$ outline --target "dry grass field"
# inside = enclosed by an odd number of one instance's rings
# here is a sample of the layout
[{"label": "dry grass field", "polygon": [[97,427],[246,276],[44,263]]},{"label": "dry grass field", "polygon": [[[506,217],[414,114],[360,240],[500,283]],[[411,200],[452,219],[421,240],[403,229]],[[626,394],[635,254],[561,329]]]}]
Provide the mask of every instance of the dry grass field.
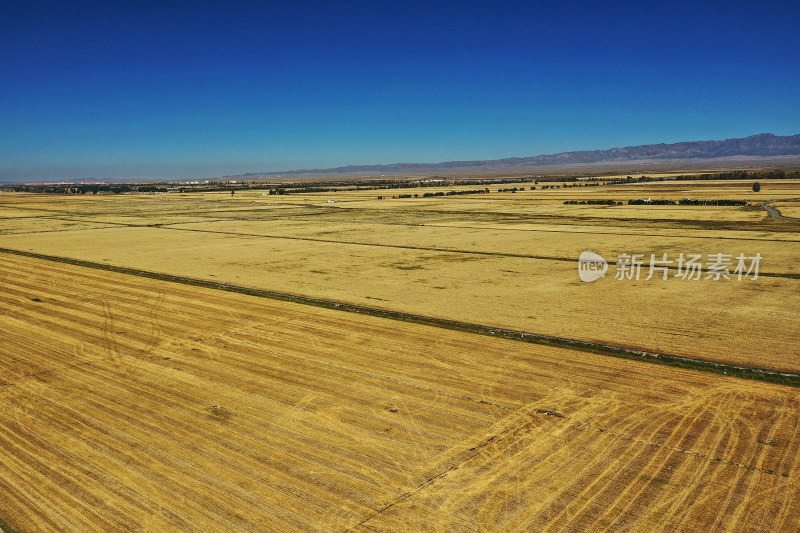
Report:
[{"label": "dry grass field", "polygon": [[[750,182],[663,182],[447,197],[376,200],[398,191],[355,191],[267,196],[261,191],[226,193],[62,197],[4,194],[0,199],[3,212],[26,212],[29,217],[0,219],[0,247],[234,284],[516,330],[764,368],[800,371],[800,331],[795,322],[800,305],[800,222],[771,219],[758,206],[738,207],[694,206],[624,206],[563,205],[564,200],[652,198],[744,199],[793,198],[800,196],[800,181],[776,180],[763,186],[770,196],[754,197]],[[615,281],[613,266],[606,279],[588,285],[579,281],[576,260],[583,250],[591,250],[614,262],[620,254],[667,255],[675,262],[679,254],[762,254],[759,280],[716,280],[650,279],[646,266],[639,281]],[[399,189],[416,194],[452,188]]]},{"label": "dry grass field", "polygon": [[[751,182],[662,182],[499,193],[493,184],[489,194],[422,198],[423,193],[477,188],[468,186],[274,195],[259,191],[77,196],[0,193],[0,258],[0,517],[21,533],[44,531],[771,531],[800,531],[800,399],[796,388],[600,355],[585,346],[569,350],[444,328],[445,320],[589,343],[600,348],[626,348],[780,372],[800,373],[800,221],[772,218],[758,204],[768,200],[787,217],[799,208],[800,180],[770,180],[755,194]],[[616,259],[624,253],[676,257],[681,253],[762,255],[758,279],[680,280],[673,270],[648,280],[646,263],[639,280],[615,280]],[[746,199],[745,207],[710,206],[564,205],[565,200],[629,199]],[[578,277],[577,258],[588,249],[612,262],[604,279],[584,284]],[[208,288],[212,283],[318,299],[326,308]],[[383,311],[428,316],[427,325],[369,315]],[[181,284],[146,277],[183,277]],[[353,314],[351,305],[367,306],[371,310]]]},{"label": "dry grass field", "polygon": [[598,531],[797,531],[800,526],[800,407],[796,389],[253,297],[0,253],[0,343],[0,494],[0,515],[20,531]]}]

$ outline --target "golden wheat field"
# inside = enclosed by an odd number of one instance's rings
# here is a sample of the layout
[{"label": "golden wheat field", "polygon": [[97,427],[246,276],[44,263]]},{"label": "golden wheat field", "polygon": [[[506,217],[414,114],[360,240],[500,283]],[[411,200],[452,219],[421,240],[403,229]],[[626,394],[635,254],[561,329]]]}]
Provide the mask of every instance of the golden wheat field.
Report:
[{"label": "golden wheat field", "polygon": [[[358,191],[270,196],[260,192],[99,196],[3,195],[0,200],[4,212],[31,213],[25,218],[0,219],[0,247],[327,299],[441,318],[763,368],[800,371],[800,332],[795,317],[800,305],[800,221],[770,219],[757,205],[749,182],[659,182],[450,197],[390,199],[397,191]],[[759,279],[685,279],[657,272],[647,281],[649,261],[665,255],[675,264],[680,254],[700,254],[705,261],[714,254],[762,256]],[[612,263],[622,254],[641,254],[644,264],[639,280],[616,280],[614,267],[597,283],[583,284],[577,276],[577,259],[583,250],[595,251]],[[753,205],[742,207],[706,206],[628,206],[563,205],[566,200],[642,198],[750,198]],[[799,181],[775,180],[764,187],[777,198],[800,197]],[[399,189],[421,195],[421,189]]]},{"label": "golden wheat field", "polygon": [[800,453],[798,396],[795,389],[731,378],[230,293],[0,253],[3,352],[0,361],[0,484],[2,517],[20,531],[587,531],[600,529],[650,531],[796,531],[800,524]]},{"label": "golden wheat field", "polygon": [[[787,217],[797,209],[800,180],[769,180],[756,195],[751,181],[657,182],[531,190],[499,192],[424,198],[423,193],[475,189],[469,186],[268,195],[263,191],[65,196],[0,192],[0,529],[11,531],[437,531],[800,531],[800,398],[795,387],[737,378],[739,365],[795,379],[800,371],[800,221],[770,217],[758,204],[769,201]],[[759,275],[716,279],[706,268],[696,280],[680,278],[674,264],[647,279],[649,257],[761,255]],[[746,200],[746,206],[573,205],[565,201],[644,199]],[[578,256],[589,249],[609,261],[606,277],[584,284],[578,274]],[[627,349],[692,359],[690,370],[649,363],[657,356],[611,357],[609,351]],[[616,275],[626,254],[642,254],[639,280]],[[505,329],[559,342],[548,346],[489,335]],[[703,361],[719,364],[714,373],[698,371]]]}]

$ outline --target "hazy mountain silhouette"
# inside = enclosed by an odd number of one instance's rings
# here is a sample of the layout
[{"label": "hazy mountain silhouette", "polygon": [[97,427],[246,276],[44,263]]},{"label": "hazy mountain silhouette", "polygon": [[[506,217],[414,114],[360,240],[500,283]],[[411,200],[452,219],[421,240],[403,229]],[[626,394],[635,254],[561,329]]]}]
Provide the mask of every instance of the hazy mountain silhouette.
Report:
[{"label": "hazy mountain silhouette", "polygon": [[511,171],[550,166],[584,165],[593,163],[604,164],[630,161],[689,160],[736,157],[740,156],[767,157],[800,155],[800,135],[778,136],[768,133],[764,133],[744,138],[721,140],[680,142],[672,144],[656,144],[588,151],[576,151],[530,157],[509,158],[492,160],[456,161],[437,163],[404,163],[377,165],[354,165],[323,169],[307,169],[290,171],[247,174],[243,176],[308,175],[336,174],[341,175],[374,174],[393,174],[467,172],[486,172]]}]

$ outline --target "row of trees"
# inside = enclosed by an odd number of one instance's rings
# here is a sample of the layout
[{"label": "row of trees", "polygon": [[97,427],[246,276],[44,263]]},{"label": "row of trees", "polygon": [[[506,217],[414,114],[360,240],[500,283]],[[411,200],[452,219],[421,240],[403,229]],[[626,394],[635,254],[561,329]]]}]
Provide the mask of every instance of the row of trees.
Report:
[{"label": "row of trees", "polygon": [[582,201],[574,200],[569,200],[564,202],[565,205],[622,205],[622,202],[616,202],[613,200],[600,200],[597,199],[593,200],[580,200]]},{"label": "row of trees", "polygon": [[[238,188],[251,189],[269,189],[269,194],[278,195],[297,193],[308,193],[325,192],[400,189],[435,187],[448,187],[458,185],[480,185],[527,182],[532,182],[533,178],[470,179],[462,180],[447,179],[434,176],[428,180],[402,182],[382,180],[372,180],[361,182],[314,182],[302,184],[260,185],[249,185]],[[207,190],[202,187],[197,190]]]},{"label": "row of trees", "polygon": [[780,170],[765,170],[761,171],[728,171],[716,173],[709,173],[671,176],[667,178],[663,177],[651,177],[644,175],[637,177],[628,176],[607,181],[609,183],[636,183],[671,180],[685,180],[689,181],[702,180],[721,180],[778,179],[793,179],[800,178],[800,170],[792,170],[788,171]]},{"label": "row of trees", "polygon": [[678,201],[678,205],[705,206],[746,206],[748,201],[742,200],[719,199],[717,200],[704,200],[682,199]]},{"label": "row of trees", "polygon": [[693,206],[746,206],[748,201],[742,200],[721,199],[711,200],[698,200],[685,198],[677,201],[671,200],[648,200],[644,199],[634,200],[628,200],[628,205],[670,205]]},{"label": "row of trees", "polygon": [[[715,200],[697,200],[685,198],[677,201],[671,200],[648,200],[644,199],[632,200],[628,200],[627,205],[670,205],[693,206],[746,206],[747,202],[744,200],[719,199]],[[564,205],[606,205],[610,206],[619,205],[623,205],[623,202],[613,200],[597,199],[591,199],[589,200],[571,200],[563,201]]]},{"label": "row of trees", "polygon": [[491,192],[487,187],[486,189],[470,190],[457,190],[445,192],[428,193],[424,193],[423,196],[425,198],[429,197],[448,196],[466,195],[477,194],[483,194]]},{"label": "row of trees", "polygon": [[116,194],[120,194],[134,192],[146,193],[163,192],[167,192],[167,187],[150,185],[118,185],[96,184],[85,184],[75,185],[69,184],[67,185],[15,185],[10,187],[10,191],[19,192],[43,193],[54,194],[95,194],[109,192]]}]

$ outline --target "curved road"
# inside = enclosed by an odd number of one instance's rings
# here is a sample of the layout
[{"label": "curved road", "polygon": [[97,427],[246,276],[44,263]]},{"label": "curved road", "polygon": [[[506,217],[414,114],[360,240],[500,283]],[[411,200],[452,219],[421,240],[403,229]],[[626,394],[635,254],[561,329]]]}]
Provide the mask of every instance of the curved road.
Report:
[{"label": "curved road", "polygon": [[800,199],[794,198],[796,199],[788,199],[772,200],[761,203],[760,207],[768,212],[769,216],[775,218],[779,219],[794,220],[800,220],[800,218],[794,217],[790,217],[782,215],[777,209],[770,206],[770,204],[781,201],[800,201]]}]

